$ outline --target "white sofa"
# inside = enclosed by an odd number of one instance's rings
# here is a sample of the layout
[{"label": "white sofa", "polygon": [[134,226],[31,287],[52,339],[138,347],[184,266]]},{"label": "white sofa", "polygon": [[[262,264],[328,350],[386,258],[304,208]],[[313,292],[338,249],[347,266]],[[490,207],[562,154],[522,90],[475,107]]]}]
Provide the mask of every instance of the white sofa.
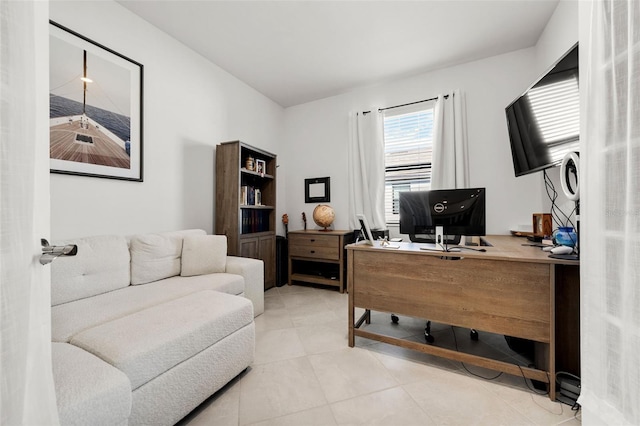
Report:
[{"label": "white sofa", "polygon": [[127,238],[115,235],[91,237],[60,242],[54,245],[77,244],[77,256],[57,258],[52,265],[52,350],[54,379],[60,419],[63,425],[136,425],[140,424],[173,425],[245,369],[253,362],[255,346],[254,317],[264,311],[263,263],[259,260],[226,256],[226,237],[208,235],[201,229],[139,235]]}]

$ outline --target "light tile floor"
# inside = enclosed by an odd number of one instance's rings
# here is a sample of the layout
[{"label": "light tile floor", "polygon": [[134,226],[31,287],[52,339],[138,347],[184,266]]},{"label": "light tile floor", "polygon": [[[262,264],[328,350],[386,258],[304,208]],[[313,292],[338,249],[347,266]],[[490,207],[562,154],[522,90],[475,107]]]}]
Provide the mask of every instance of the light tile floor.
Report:
[{"label": "light tile floor", "polygon": [[[348,295],[326,288],[296,285],[272,288],[265,293],[265,313],[256,318],[256,351],[253,365],[180,422],[180,426],[217,425],[437,425],[580,425],[580,413],[561,403],[552,402],[520,377],[503,374],[492,380],[477,377],[470,372],[492,379],[497,373],[382,343],[356,337],[356,347],[349,348],[347,342],[347,317]],[[437,345],[485,355],[526,365],[526,360],[510,350],[503,337],[481,332],[479,341],[470,341],[468,330],[449,327],[435,323],[432,330]],[[372,313],[372,327],[387,334],[423,342],[424,320],[402,317],[397,325],[392,324],[388,314]]]}]

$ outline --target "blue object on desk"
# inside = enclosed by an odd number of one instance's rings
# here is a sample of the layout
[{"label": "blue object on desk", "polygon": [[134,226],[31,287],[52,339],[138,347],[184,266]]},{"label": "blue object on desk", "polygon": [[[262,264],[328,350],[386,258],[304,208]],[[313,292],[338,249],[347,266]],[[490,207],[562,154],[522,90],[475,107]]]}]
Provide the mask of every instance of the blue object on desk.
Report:
[{"label": "blue object on desk", "polygon": [[559,227],[555,234],[555,239],[557,244],[566,246],[570,247],[574,247],[577,241],[577,235],[575,232],[573,227]]}]

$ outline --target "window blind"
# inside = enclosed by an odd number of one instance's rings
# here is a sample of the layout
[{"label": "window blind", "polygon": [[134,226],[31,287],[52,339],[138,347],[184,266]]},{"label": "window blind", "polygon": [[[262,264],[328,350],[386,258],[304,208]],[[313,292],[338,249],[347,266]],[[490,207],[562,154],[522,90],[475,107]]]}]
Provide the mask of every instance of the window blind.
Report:
[{"label": "window blind", "polygon": [[384,129],[385,155],[385,209],[386,223],[397,224],[399,220],[399,192],[406,191],[428,190],[430,188],[431,176],[433,123],[434,102],[426,102],[422,104],[384,111],[383,125]]}]

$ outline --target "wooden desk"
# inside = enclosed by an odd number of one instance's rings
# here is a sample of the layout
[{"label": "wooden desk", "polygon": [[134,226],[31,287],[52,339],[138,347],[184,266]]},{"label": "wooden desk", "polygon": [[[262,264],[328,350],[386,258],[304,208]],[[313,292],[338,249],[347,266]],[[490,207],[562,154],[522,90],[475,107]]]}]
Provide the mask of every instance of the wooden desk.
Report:
[{"label": "wooden desk", "polygon": [[[555,379],[556,371],[566,371],[579,375],[579,262],[553,259],[540,249],[522,245],[527,240],[509,236],[489,236],[485,238],[494,247],[486,247],[486,252],[465,251],[454,253],[446,253],[420,250],[420,244],[402,243],[400,249],[393,249],[352,244],[347,246],[347,275],[349,298],[349,346],[354,347],[356,335],[491,369],[548,383],[551,400],[556,398]],[[536,358],[536,368],[530,368],[439,347],[400,339],[359,329],[363,322],[369,323],[371,310],[428,319],[436,322],[532,340],[542,349]],[[365,308],[365,314],[356,322],[354,311],[356,307]]]}]

